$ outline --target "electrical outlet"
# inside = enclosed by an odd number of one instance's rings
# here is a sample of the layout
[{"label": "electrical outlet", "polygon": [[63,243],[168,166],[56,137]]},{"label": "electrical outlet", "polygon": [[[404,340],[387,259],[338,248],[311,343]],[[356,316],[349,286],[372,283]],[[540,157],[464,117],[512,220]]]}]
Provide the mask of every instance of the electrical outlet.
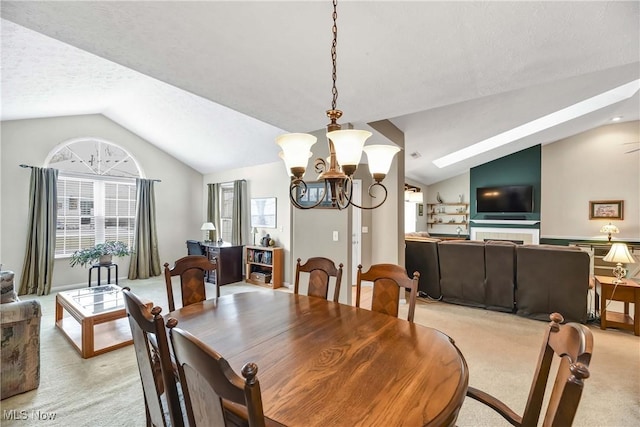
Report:
[{"label": "electrical outlet", "polygon": [[336,243],[339,239],[338,231],[333,231],[333,241],[336,241]]}]

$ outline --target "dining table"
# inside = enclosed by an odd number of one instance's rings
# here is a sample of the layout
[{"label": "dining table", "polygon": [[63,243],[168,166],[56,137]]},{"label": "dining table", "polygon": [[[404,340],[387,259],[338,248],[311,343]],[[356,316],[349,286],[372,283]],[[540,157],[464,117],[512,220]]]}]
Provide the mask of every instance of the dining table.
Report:
[{"label": "dining table", "polygon": [[189,332],[222,355],[238,374],[246,362],[257,363],[264,415],[286,426],[454,426],[468,387],[468,369],[464,358],[452,339],[440,331],[391,316],[319,298],[285,292],[255,291],[222,296],[184,307],[169,313],[164,317],[178,320],[177,327]]}]

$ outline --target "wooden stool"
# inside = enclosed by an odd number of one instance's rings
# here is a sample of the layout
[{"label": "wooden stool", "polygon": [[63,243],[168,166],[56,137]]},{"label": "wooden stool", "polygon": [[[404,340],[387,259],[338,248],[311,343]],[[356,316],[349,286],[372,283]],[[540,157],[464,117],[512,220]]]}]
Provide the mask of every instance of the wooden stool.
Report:
[{"label": "wooden stool", "polygon": [[102,264],[97,263],[92,265],[89,269],[88,278],[88,287],[91,287],[92,272],[94,269],[98,269],[97,276],[97,286],[101,286],[101,268],[107,268],[107,284],[111,284],[111,268],[115,267],[115,284],[118,285],[118,266],[116,263]]}]

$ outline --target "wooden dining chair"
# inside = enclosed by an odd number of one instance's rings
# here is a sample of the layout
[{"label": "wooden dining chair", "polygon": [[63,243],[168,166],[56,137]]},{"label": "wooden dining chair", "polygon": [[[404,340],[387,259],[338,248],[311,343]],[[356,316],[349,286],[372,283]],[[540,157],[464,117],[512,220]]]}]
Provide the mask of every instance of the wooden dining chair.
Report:
[{"label": "wooden dining chair", "polygon": [[360,307],[362,281],[373,281],[372,300],[371,310],[393,316],[398,317],[400,298],[400,292],[410,288],[409,308],[407,320],[413,323],[414,319],[415,308],[419,276],[419,272],[414,272],[413,279],[408,277],[406,269],[402,266],[391,264],[373,264],[367,272],[362,273],[362,265],[358,265],[356,297],[356,307]]},{"label": "wooden dining chair", "polygon": [[581,397],[584,384],[583,380],[589,377],[589,365],[593,348],[593,337],[591,331],[583,325],[576,323],[561,324],[564,320],[561,314],[553,313],[542,346],[527,403],[522,416],[518,415],[505,404],[496,398],[484,392],[473,387],[468,387],[467,396],[476,400],[490,407],[514,426],[531,427],[537,426],[541,414],[544,397],[551,366],[555,355],[560,358],[555,382],[552,389],[543,423],[544,426],[571,426]]},{"label": "wooden dining chair", "polygon": [[334,262],[328,258],[320,257],[311,257],[303,264],[301,264],[301,258],[297,259],[294,293],[299,294],[300,272],[305,272],[309,274],[307,295],[328,299],[329,283],[331,277],[335,277],[335,286],[334,290],[333,301],[338,302],[342,275],[343,264],[341,262],[337,268]]},{"label": "wooden dining chair", "polygon": [[263,427],[274,424],[265,422],[260,386],[257,376],[258,368],[255,363],[247,363],[242,368],[242,377],[237,375],[226,360],[221,355],[188,332],[177,327],[177,320],[169,318],[167,324],[182,387],[189,426],[234,426],[240,424],[242,418],[246,418],[249,427]]},{"label": "wooden dining chair", "polygon": [[[180,427],[184,425],[174,370],[172,365],[167,335],[160,307],[154,307],[150,310],[140,299],[127,288],[123,288],[125,306],[131,329],[134,347],[143,389],[147,426],[163,427],[168,426]],[[163,398],[168,409],[168,418],[163,407]]]},{"label": "wooden dining chair", "polygon": [[[175,311],[175,306],[173,292],[172,277],[179,276],[181,288],[182,302],[182,307],[206,300],[205,276],[207,271],[217,270],[217,262],[214,260],[209,260],[206,256],[196,255],[189,255],[179,259],[175,262],[174,267],[170,269],[168,263],[164,263],[164,272],[167,292],[169,311]],[[216,282],[216,296],[219,297],[220,293],[219,285]]]}]

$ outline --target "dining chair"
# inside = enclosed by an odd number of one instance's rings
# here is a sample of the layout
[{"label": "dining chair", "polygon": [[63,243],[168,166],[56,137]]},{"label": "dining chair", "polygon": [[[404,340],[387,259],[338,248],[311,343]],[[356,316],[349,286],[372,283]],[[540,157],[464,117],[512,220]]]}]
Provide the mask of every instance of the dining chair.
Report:
[{"label": "dining chair", "polygon": [[263,411],[260,385],[257,377],[258,367],[253,363],[247,363],[241,368],[242,377],[236,374],[227,361],[221,355],[188,332],[177,327],[177,320],[170,318],[167,322],[170,338],[180,377],[184,397],[187,416],[190,426],[228,426],[241,424],[240,420],[244,418],[250,427],[264,427],[275,423],[266,423]]},{"label": "dining chair", "polygon": [[303,264],[301,264],[301,258],[297,259],[294,293],[299,294],[300,272],[304,272],[309,273],[307,296],[314,296],[328,299],[329,283],[331,277],[335,277],[335,285],[333,299],[334,302],[338,302],[342,275],[343,264],[341,262],[337,268],[334,262],[328,258],[320,257],[311,257]]},{"label": "dining chair", "polygon": [[[131,329],[134,347],[143,389],[147,426],[168,426],[179,427],[184,426],[183,415],[181,410],[174,369],[172,365],[168,340],[161,308],[156,306],[150,309],[128,288],[123,288],[125,306]],[[168,411],[168,417],[165,411],[165,406]]]},{"label": "dining chair", "polygon": [[367,272],[362,272],[362,265],[358,265],[358,269],[356,287],[356,307],[360,307],[362,281],[373,281],[372,300],[371,310],[393,316],[398,317],[401,290],[406,289],[410,289],[409,306],[407,320],[413,323],[415,310],[418,282],[420,274],[414,271],[413,278],[408,277],[406,269],[401,266],[393,264],[373,264]]},{"label": "dining chair", "polygon": [[[172,276],[179,276],[181,285],[182,307],[206,300],[205,277],[206,271],[217,270],[217,261],[213,260],[209,260],[206,256],[198,255],[189,255],[179,259],[175,262],[174,267],[170,269],[168,263],[164,263],[164,270],[168,301],[169,311],[175,311],[175,306],[173,294]],[[220,288],[216,282],[216,296],[220,297]]]},{"label": "dining chair", "polygon": [[583,325],[576,323],[561,324],[564,320],[563,316],[554,312],[550,316],[551,321],[545,336],[527,402],[522,416],[518,415],[505,404],[496,398],[484,392],[473,387],[468,387],[467,396],[480,402],[490,407],[514,426],[535,427],[540,417],[548,378],[555,355],[560,359],[557,370],[556,379],[549,398],[543,423],[544,426],[571,426],[581,397],[584,384],[583,380],[589,377],[589,365],[593,348],[593,337],[591,331]]}]

